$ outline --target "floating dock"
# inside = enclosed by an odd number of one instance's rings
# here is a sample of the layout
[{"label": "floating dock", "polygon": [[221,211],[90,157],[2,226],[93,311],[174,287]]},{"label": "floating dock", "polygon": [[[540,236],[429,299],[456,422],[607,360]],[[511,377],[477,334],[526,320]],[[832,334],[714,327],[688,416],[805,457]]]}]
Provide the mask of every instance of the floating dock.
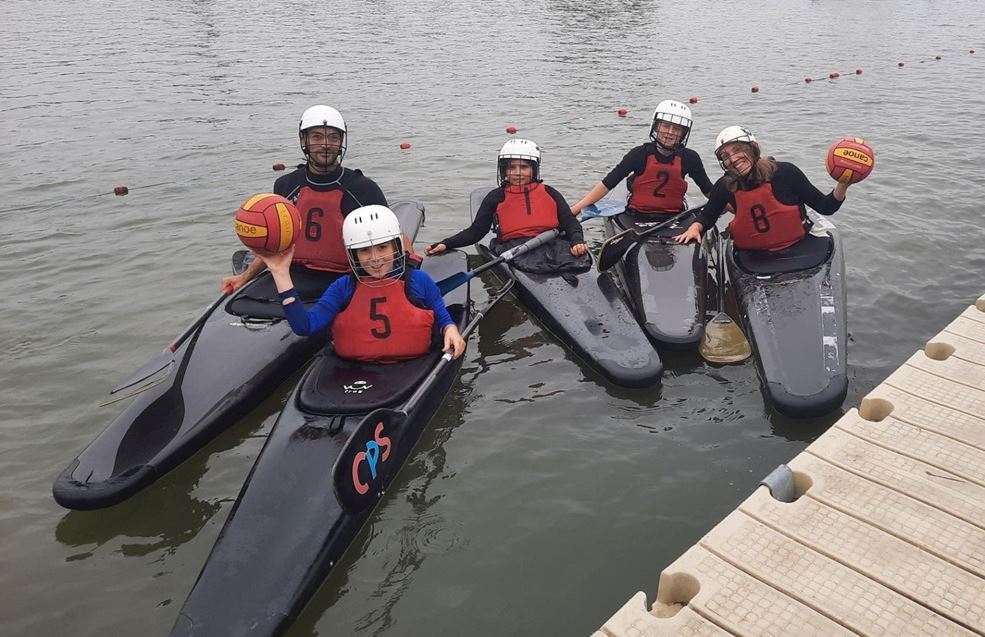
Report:
[{"label": "floating dock", "polygon": [[645,637],[691,635],[874,635],[985,635],[985,300],[983,296],[909,359],[815,442],[779,470],[725,519],[661,573],[654,605],[649,608],[645,593],[637,593],[596,632],[593,637]]}]

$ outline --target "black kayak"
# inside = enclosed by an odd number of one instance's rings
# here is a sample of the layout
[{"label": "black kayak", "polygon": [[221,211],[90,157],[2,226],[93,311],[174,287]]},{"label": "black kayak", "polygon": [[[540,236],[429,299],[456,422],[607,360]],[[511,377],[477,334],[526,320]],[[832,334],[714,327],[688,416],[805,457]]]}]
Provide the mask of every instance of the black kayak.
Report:
[{"label": "black kayak", "polygon": [[[463,361],[448,361],[429,385],[423,382],[441,357],[440,350],[418,359],[387,365],[361,363],[339,359],[329,347],[313,361],[282,410],[173,628],[171,636],[210,635],[279,635],[289,626],[348,547],[446,395]],[[451,251],[425,259],[423,268],[437,281],[468,269],[465,253]],[[451,316],[462,326],[469,320],[469,285],[463,285],[444,295]],[[376,421],[374,410],[383,407],[404,408],[407,416],[399,426],[392,429]]]},{"label": "black kayak", "polygon": [[[623,299],[615,283],[608,275],[593,268],[583,273],[569,273],[562,276],[524,272],[506,262],[492,269],[500,280],[515,279],[513,292],[542,325],[582,360],[616,385],[632,388],[648,387],[658,383],[663,370],[661,359]],[[471,213],[473,217],[491,188],[479,188],[471,194]],[[487,245],[476,244],[482,259],[489,261],[497,257]]]},{"label": "black kayak", "polygon": [[832,222],[809,211],[814,227],[802,241],[787,249],[772,253],[738,250],[728,240],[726,250],[726,266],[738,304],[742,322],[751,345],[766,398],[781,414],[792,417],[813,417],[831,412],[842,404],[847,394],[847,309],[844,258],[839,234]]},{"label": "black kayak", "polygon": [[[633,310],[649,336],[658,344],[669,349],[687,349],[696,347],[702,338],[704,328],[706,283],[708,272],[708,256],[703,243],[693,242],[683,245],[672,240],[673,236],[682,234],[694,219],[689,216],[662,229],[630,248],[614,268],[618,280],[628,296]],[[605,218],[606,236],[612,236],[633,227],[641,232],[665,220],[628,212]]]},{"label": "black kayak", "polygon": [[[324,347],[326,336],[300,337],[293,334],[280,309],[269,272],[263,272],[220,306],[214,305],[201,327],[174,352],[174,364],[161,371],[154,386],[139,394],[107,428],[62,472],[53,485],[54,499],[65,508],[85,510],[107,507],[129,498],[181,463],[213,438],[257,407],[269,394]],[[310,270],[305,275],[293,269],[296,284],[305,301],[316,301],[331,279]],[[425,215],[423,207],[415,203],[402,203],[392,206],[407,234],[413,241]]]}]

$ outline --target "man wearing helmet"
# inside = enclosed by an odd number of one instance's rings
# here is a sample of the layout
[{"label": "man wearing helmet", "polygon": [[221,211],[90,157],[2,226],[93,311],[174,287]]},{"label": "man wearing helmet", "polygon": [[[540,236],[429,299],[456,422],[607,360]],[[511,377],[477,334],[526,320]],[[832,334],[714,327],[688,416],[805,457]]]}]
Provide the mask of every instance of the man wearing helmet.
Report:
[{"label": "man wearing helmet", "polygon": [[680,243],[699,240],[704,229],[714,225],[729,204],[736,213],[729,225],[735,247],[739,249],[777,251],[789,248],[803,239],[810,227],[805,205],[824,215],[830,215],[838,210],[845,198],[848,185],[839,182],[827,196],[819,191],[795,165],[762,157],[760,147],[755,137],[748,129],[738,126],[729,126],[721,131],[716,139],[716,156],[726,173],[715,185],[703,210],[687,230],[674,238]]},{"label": "man wearing helmet", "polygon": [[279,254],[257,254],[271,272],[289,324],[297,335],[310,335],[330,326],[335,353],[343,358],[373,363],[392,363],[425,355],[430,351],[437,336],[443,343],[443,350],[458,358],[464,352],[465,342],[447,310],[438,287],[426,272],[409,267],[403,234],[396,216],[389,208],[379,205],[359,207],[345,217],[341,230],[346,254],[353,273],[337,278],[310,310],[306,310],[291,278],[292,249]]},{"label": "man wearing helmet", "polygon": [[[366,205],[387,205],[385,197],[379,186],[357,169],[347,169],[340,166],[346,150],[347,128],[341,114],[334,108],[323,105],[314,105],[303,112],[299,125],[299,143],[307,161],[292,172],[277,179],[274,185],[274,192],[293,201],[302,216],[302,231],[296,243],[294,258],[296,266],[327,273],[319,278],[327,284],[349,269],[341,233],[344,218],[356,208]],[[222,278],[221,289],[228,293],[234,292],[263,269],[263,261],[254,261],[243,274]]]},{"label": "man wearing helmet", "polygon": [[[567,239],[558,239],[542,248],[554,251],[547,260],[557,271],[584,270],[591,265],[580,224],[570,213],[570,208],[559,192],[543,183],[540,176],[541,151],[533,141],[514,138],[505,143],[497,158],[497,179],[500,187],[490,191],[481,204],[470,227],[426,249],[427,255],[476,243],[482,239],[492,226],[495,230],[498,238],[489,245],[495,251],[500,252],[550,229],[560,228]],[[523,256],[528,260],[541,252],[535,251]],[[520,261],[514,261],[515,266],[525,269]]]},{"label": "man wearing helmet", "polygon": [[672,100],[665,100],[659,103],[652,116],[650,131],[650,141],[629,151],[618,165],[572,207],[572,213],[578,214],[587,206],[595,203],[628,176],[630,198],[627,204],[627,211],[645,215],[658,214],[675,214],[684,210],[684,198],[687,188],[685,177],[690,176],[706,197],[712,186],[698,154],[686,146],[692,125],[691,109],[683,103]]}]

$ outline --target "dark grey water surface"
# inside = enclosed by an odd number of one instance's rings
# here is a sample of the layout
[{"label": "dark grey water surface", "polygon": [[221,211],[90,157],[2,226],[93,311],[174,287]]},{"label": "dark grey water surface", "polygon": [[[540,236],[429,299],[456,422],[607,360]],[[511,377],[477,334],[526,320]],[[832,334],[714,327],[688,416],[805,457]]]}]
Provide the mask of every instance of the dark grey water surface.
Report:
[{"label": "dark grey water surface", "polygon": [[[230,218],[242,198],[271,187],[273,161],[297,161],[296,124],[302,109],[320,101],[338,106],[350,124],[348,163],[380,182],[391,201],[415,198],[428,206],[421,242],[438,240],[467,223],[468,192],[494,180],[494,157],[511,123],[544,147],[544,178],[574,202],[646,134],[649,113],[659,99],[699,96],[691,142],[713,173],[712,140],[723,126],[741,122],[757,132],[766,152],[799,165],[817,184],[829,188],[822,161],[829,143],[845,135],[865,136],[877,151],[877,166],[836,215],[848,252],[851,407],[985,289],[981,223],[985,156],[985,33],[979,2],[864,1],[586,2],[569,0],[312,2],[237,0],[4,2],[0,11],[0,211],[0,352],[0,485],[0,635],[167,635],[291,385],[144,493],[109,511],[65,512],[49,496],[52,479],[117,414],[119,406],[97,408],[115,382],[167,343],[211,300],[237,242]],[[607,385],[573,358],[511,301],[494,309],[469,349],[462,376],[372,520],[293,628],[291,635],[589,634],[638,589],[653,595],[659,571],[745,497],[763,475],[798,452],[840,416],[793,422],[764,407],[753,363],[716,369],[691,353],[667,355],[663,387],[629,392]],[[118,182],[133,189],[126,198],[108,194]],[[602,225],[594,221],[587,234],[597,246]]]}]

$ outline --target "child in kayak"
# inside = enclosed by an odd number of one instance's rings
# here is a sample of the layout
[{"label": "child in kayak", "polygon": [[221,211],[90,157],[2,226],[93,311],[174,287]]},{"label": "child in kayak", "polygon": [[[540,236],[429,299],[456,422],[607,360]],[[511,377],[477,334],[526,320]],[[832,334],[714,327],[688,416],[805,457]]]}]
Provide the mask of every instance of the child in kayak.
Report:
[{"label": "child in kayak", "polygon": [[845,198],[848,185],[840,182],[826,195],[819,191],[795,165],[762,157],[760,147],[755,137],[749,130],[739,126],[729,126],[721,131],[716,139],[716,155],[726,173],[715,185],[703,210],[685,232],[674,238],[680,243],[700,240],[703,230],[713,226],[729,204],[735,210],[735,217],[728,225],[736,248],[750,250],[780,251],[797,243],[806,236],[811,224],[807,217],[805,205],[824,215],[830,215],[838,210]]},{"label": "child in kayak", "polygon": [[443,351],[451,352],[456,359],[464,352],[465,342],[447,310],[436,284],[426,273],[408,266],[407,252],[398,220],[388,207],[377,205],[360,207],[346,216],[342,228],[343,241],[353,271],[334,282],[310,310],[306,310],[295,289],[289,272],[294,248],[278,254],[256,252],[271,272],[289,324],[296,334],[308,335],[330,326],[335,352],[342,358],[374,363],[392,363],[425,355],[430,351],[436,332],[443,337]]},{"label": "child in kayak", "polygon": [[692,125],[691,109],[683,103],[672,100],[665,100],[659,103],[652,116],[650,131],[650,141],[634,148],[625,155],[620,163],[614,168],[579,201],[571,209],[576,216],[586,207],[597,202],[624,179],[629,177],[628,186],[630,193],[626,211],[643,215],[665,215],[676,214],[684,210],[684,198],[688,185],[684,178],[690,176],[705,196],[712,190],[712,184],[697,153],[686,147]]},{"label": "child in kayak", "polygon": [[[540,265],[556,271],[587,270],[591,264],[581,227],[562,195],[553,188],[543,183],[540,177],[541,153],[534,141],[515,139],[505,143],[499,153],[497,174],[499,187],[491,190],[482,202],[470,227],[427,248],[425,254],[438,254],[450,248],[464,247],[479,242],[492,227],[498,236],[489,245],[497,254],[549,229],[560,228],[565,236],[523,256],[529,264],[531,257],[541,260]],[[518,259],[513,265],[527,270]]]}]

